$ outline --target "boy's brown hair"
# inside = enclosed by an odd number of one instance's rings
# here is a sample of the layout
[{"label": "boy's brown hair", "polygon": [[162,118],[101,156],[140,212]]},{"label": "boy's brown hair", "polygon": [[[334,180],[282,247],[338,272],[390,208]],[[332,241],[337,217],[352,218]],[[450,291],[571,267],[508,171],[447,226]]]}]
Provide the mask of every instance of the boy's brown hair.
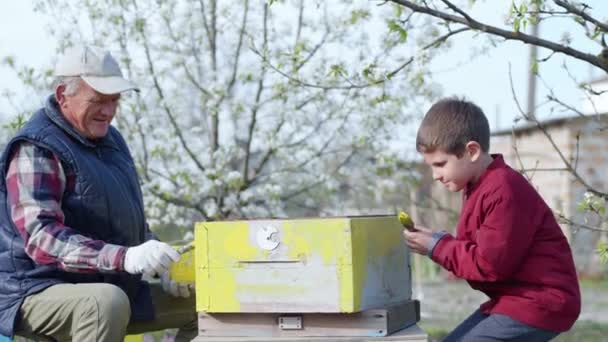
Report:
[{"label": "boy's brown hair", "polygon": [[470,141],[475,141],[479,143],[483,152],[489,152],[490,142],[490,131],[487,119],[480,107],[471,102],[453,97],[442,99],[431,106],[425,115],[417,133],[416,142],[416,148],[418,152],[425,153],[431,153],[438,149],[444,152],[455,155],[460,158],[464,153],[466,144]]}]

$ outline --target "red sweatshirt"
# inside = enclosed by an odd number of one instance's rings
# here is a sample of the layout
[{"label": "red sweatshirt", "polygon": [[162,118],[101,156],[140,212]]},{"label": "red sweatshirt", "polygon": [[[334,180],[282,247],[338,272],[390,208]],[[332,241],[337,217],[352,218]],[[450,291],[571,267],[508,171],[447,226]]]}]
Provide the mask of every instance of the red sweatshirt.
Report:
[{"label": "red sweatshirt", "polygon": [[552,212],[540,196],[524,177],[505,164],[501,155],[493,155],[494,160],[475,184],[463,190],[463,203],[455,237],[448,234],[441,238],[433,250],[432,259],[457,276],[468,281],[471,287],[485,293],[491,299],[479,308],[486,314],[498,313],[535,327],[556,332],[566,331],[574,324],[580,312],[581,300],[577,276],[570,247]]}]

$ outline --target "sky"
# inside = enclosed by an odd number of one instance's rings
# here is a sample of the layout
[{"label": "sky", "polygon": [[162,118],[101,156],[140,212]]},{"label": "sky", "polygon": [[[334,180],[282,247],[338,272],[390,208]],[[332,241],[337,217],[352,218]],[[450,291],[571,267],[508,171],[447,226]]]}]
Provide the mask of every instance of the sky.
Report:
[{"label": "sky", "polygon": [[[480,105],[488,117],[492,130],[511,128],[515,116],[519,113],[511,92],[509,77],[509,66],[511,70],[516,92],[520,102],[525,108],[527,88],[527,73],[529,69],[529,48],[520,42],[505,42],[494,48],[480,50],[483,38],[477,37],[473,38],[469,36],[454,37],[452,50],[437,60],[432,66],[434,81],[442,87],[444,96],[453,95],[464,97]],[[1,1],[0,6],[0,56],[12,55],[16,57],[20,63],[36,68],[48,66],[55,52],[55,42],[46,32],[47,20],[34,12],[30,1]],[[547,83],[553,86],[559,85],[554,91],[572,105],[578,106],[583,99],[583,95],[576,91],[576,83],[572,81],[561,67],[564,57],[556,55],[547,63],[541,65],[540,70]],[[488,23],[504,23],[503,16],[510,1],[478,1],[470,13],[476,18]],[[5,67],[0,66],[0,89],[10,89],[18,94],[23,91],[12,72]],[[602,74],[582,64],[568,63],[580,81],[599,78]],[[570,23],[558,22],[550,27],[540,27],[541,33],[549,32],[552,39],[559,39],[562,31],[574,31]],[[4,122],[13,110],[4,100],[0,100],[0,122]],[[601,0],[590,0],[589,4],[602,10],[598,13],[608,13],[608,2]],[[537,98],[541,101],[547,93],[541,86],[537,92]],[[573,46],[586,40],[574,35]],[[538,117],[550,118],[553,114],[541,112]],[[547,56],[548,52],[540,50],[539,57]],[[582,44],[581,48],[589,47]]]},{"label": "sky", "polygon": [[[0,62],[8,55],[17,57],[20,63],[36,68],[46,67],[50,62],[50,58],[55,52],[55,42],[45,31],[46,20],[34,12],[30,1],[5,1],[0,1]],[[23,87],[19,86],[19,81],[12,71],[0,64],[0,92],[8,89],[18,94],[23,92]],[[0,99],[0,122],[6,122],[6,116],[14,115],[13,110],[4,99]]]}]

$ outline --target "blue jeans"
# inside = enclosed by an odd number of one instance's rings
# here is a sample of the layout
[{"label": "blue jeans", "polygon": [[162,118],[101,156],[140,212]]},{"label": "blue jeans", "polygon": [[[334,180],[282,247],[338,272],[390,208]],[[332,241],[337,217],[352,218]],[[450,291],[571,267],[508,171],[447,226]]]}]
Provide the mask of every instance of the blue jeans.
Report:
[{"label": "blue jeans", "polygon": [[500,314],[495,314],[487,315],[480,312],[480,310],[477,310],[452,331],[443,341],[446,342],[490,342],[501,341],[524,342],[541,342],[548,341],[557,336],[559,333],[549,331],[533,327],[518,321],[514,320],[507,316]]}]

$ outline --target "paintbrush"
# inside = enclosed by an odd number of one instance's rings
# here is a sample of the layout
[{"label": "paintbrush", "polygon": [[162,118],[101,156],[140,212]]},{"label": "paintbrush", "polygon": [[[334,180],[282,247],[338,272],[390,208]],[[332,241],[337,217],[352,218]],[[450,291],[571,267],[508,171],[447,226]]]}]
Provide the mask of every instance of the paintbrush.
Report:
[{"label": "paintbrush", "polygon": [[177,252],[181,255],[194,249],[195,246],[194,241],[190,241],[190,242],[184,245],[180,246],[177,250]]}]

